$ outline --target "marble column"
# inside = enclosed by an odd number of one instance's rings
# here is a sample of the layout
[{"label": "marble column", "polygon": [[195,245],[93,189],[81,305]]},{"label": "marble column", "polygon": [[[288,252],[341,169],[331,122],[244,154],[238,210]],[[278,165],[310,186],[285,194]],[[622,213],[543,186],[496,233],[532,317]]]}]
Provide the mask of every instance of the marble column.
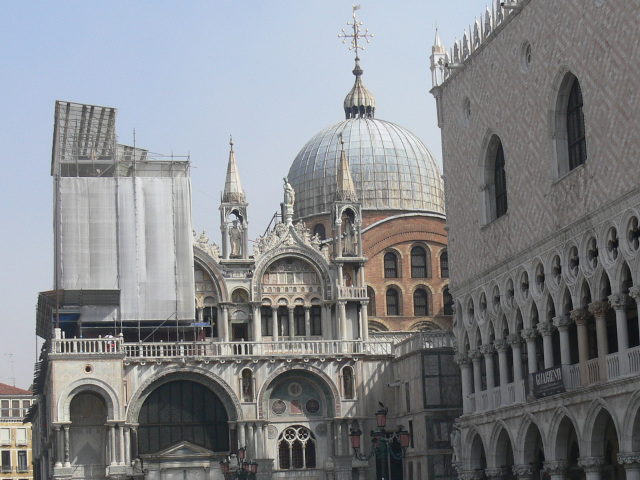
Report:
[{"label": "marble column", "polygon": [[121,422],[117,425],[118,433],[118,465],[125,465],[125,456],[124,433],[124,426]]},{"label": "marble column", "polygon": [[571,365],[571,359],[569,335],[569,329],[572,322],[571,318],[566,315],[553,317],[553,324],[558,329],[560,338],[561,366],[567,366]]},{"label": "marble column", "polygon": [[549,475],[551,480],[564,480],[565,476],[568,466],[568,462],[564,461],[550,461],[544,463],[544,469]]},{"label": "marble column", "polygon": [[640,452],[622,452],[617,454],[617,462],[624,467],[626,474],[626,480],[640,480]]},{"label": "marble column", "polygon": [[617,339],[618,343],[618,352],[619,374],[622,375],[629,373],[629,364],[628,351],[629,345],[627,321],[627,309],[631,304],[629,296],[625,294],[616,294],[608,297],[611,307],[615,310]]},{"label": "marble column", "polygon": [[238,443],[237,448],[244,447],[246,447],[245,426],[245,422],[238,422],[237,425],[237,439]]},{"label": "marble column", "polygon": [[335,450],[337,456],[343,456],[343,438],[342,419],[334,419],[335,429]]},{"label": "marble column", "polygon": [[537,325],[538,332],[539,331],[543,338],[544,363],[545,369],[551,368],[554,366],[553,349],[552,342],[553,324],[550,322],[542,322]]},{"label": "marble column", "polygon": [[229,309],[228,305],[221,305],[222,313],[222,317],[220,333],[221,338],[222,342],[227,343],[229,342],[229,324],[228,319]]},{"label": "marble column", "polygon": [[477,404],[480,393],[482,390],[482,377],[481,366],[482,356],[481,352],[477,349],[471,349],[468,354],[472,362],[473,366],[473,370],[474,392],[476,400],[476,411],[477,409]]},{"label": "marble column", "polygon": [[528,329],[524,329],[520,332],[522,337],[525,341],[527,346],[527,352],[528,372],[529,374],[537,372],[537,353],[536,344],[535,340],[539,333],[536,328],[530,328]]},{"label": "marble column", "polygon": [[310,312],[311,306],[309,305],[305,305],[304,307],[305,329],[305,338],[308,340],[312,339],[311,338],[311,331],[310,316]]},{"label": "marble column", "polygon": [[256,452],[255,443],[255,431],[253,422],[248,422],[247,425],[248,429],[247,442],[247,458],[257,458]]},{"label": "marble column", "polygon": [[[506,339],[499,339],[494,342],[494,347],[498,353],[499,367],[500,386],[502,390],[506,392],[506,387],[509,382],[508,367],[507,353],[509,346]],[[504,394],[502,397],[503,404],[506,399]]]},{"label": "marble column", "polygon": [[361,304],[360,313],[361,311],[361,338],[365,341],[369,341],[368,322],[368,314],[367,309],[369,300],[364,300],[360,302]]},{"label": "marble column", "polygon": [[263,426],[264,428],[263,422],[256,422],[256,458],[265,458],[264,453],[264,447]]},{"label": "marble column", "polygon": [[512,351],[513,361],[514,378],[514,382],[519,383],[523,378],[522,358],[521,343],[521,337],[517,334],[512,334],[507,337],[507,341],[511,347]]},{"label": "marble column", "polygon": [[295,335],[295,323],[294,314],[295,306],[291,305],[287,306],[288,313],[289,333],[289,337],[290,339],[294,339]]},{"label": "marble column", "polygon": [[124,430],[124,436],[125,454],[125,458],[124,460],[126,465],[131,465],[131,442],[130,427],[129,425],[125,425]]},{"label": "marble column", "polygon": [[261,303],[257,302],[251,304],[252,310],[252,316],[253,336],[252,340],[255,342],[262,342],[262,332],[261,325],[262,327],[261,316]]},{"label": "marble column", "polygon": [[599,373],[598,378],[601,382],[607,379],[607,369],[606,358],[609,352],[608,349],[608,343],[606,327],[606,315],[610,307],[609,303],[605,301],[600,301],[589,304],[588,309],[594,315],[596,324],[597,349],[598,353],[598,361]]},{"label": "marble column", "polygon": [[455,360],[461,370],[462,395],[463,405],[463,413],[471,413],[471,409],[469,396],[473,387],[472,382],[472,368],[470,359],[467,354],[455,354]]},{"label": "marble column", "polygon": [[578,460],[578,466],[582,468],[585,473],[586,480],[601,480],[602,477],[601,472],[601,468],[604,462],[604,457],[580,457]]},{"label": "marble column", "polygon": [[271,318],[272,324],[272,337],[273,341],[278,341],[278,307],[276,306],[272,306],[271,308],[272,314]]},{"label": "marble column", "polygon": [[110,447],[110,465],[114,466],[117,464],[116,453],[116,425],[114,424],[108,424],[109,431]]},{"label": "marble column", "polygon": [[585,309],[573,309],[570,314],[571,318],[577,325],[578,348],[580,375],[580,383],[583,387],[588,384],[588,374],[587,370],[588,352],[588,340],[587,323],[591,314]]},{"label": "marble column", "polygon": [[629,289],[629,294],[632,299],[636,301],[636,307],[638,314],[639,332],[640,330],[640,286],[634,286]]},{"label": "marble column", "polygon": [[[487,391],[491,393],[495,387],[494,368],[493,353],[494,355],[495,350],[494,346],[490,344],[484,344],[480,346],[480,351],[484,357],[486,373]],[[491,405],[491,399],[490,401],[490,407]]]},{"label": "marble column", "polygon": [[333,338],[331,330],[330,317],[331,317],[330,312],[330,305],[323,304],[321,307],[321,321],[322,335],[323,339],[329,339]]},{"label": "marble column", "polygon": [[62,467],[62,463],[63,453],[62,455],[63,447],[63,443],[61,431],[61,425],[53,425],[54,435],[54,463],[55,461],[54,467],[58,468]]},{"label": "marble column", "polygon": [[63,427],[64,449],[64,467],[71,467],[70,460],[70,443],[69,424],[65,424]]},{"label": "marble column", "polygon": [[338,301],[339,323],[339,339],[343,340],[347,340],[346,315],[346,301]]}]

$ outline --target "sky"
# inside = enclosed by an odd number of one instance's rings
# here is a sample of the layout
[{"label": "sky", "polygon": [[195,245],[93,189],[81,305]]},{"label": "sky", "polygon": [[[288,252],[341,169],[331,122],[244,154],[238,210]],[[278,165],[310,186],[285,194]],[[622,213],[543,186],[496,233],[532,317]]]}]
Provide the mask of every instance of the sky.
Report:
[{"label": "sky", "polygon": [[[200,1],[58,1],[2,2],[0,9],[0,66],[0,157],[4,173],[0,189],[1,229],[0,376],[0,382],[28,389],[42,341],[35,336],[35,308],[38,292],[53,288],[52,183],[50,168],[55,100],[60,100],[118,108],[117,131],[119,143],[133,144],[134,131],[137,146],[164,155],[190,155],[194,228],[219,243],[219,202],[225,179],[230,134],[249,206],[250,239],[263,234],[282,199],[282,180],[299,150],[316,132],[343,119],[342,101],[353,85],[353,54],[338,36],[352,18],[352,3],[340,0]],[[360,55],[364,84],[376,97],[376,117],[402,125],[422,139],[441,165],[440,132],[436,124],[435,102],[429,92],[431,85],[429,59],[437,25],[443,44],[449,47],[485,8],[486,0],[361,0],[357,17],[375,36]]]}]

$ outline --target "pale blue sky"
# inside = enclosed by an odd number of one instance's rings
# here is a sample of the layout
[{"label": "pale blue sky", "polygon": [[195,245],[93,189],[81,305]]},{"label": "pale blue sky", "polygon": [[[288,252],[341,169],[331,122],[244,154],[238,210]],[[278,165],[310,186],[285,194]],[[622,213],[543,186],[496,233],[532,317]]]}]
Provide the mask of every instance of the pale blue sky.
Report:
[{"label": "pale blue sky", "polygon": [[[162,154],[191,155],[194,227],[219,240],[219,202],[228,156],[228,138],[232,133],[241,176],[249,203],[250,238],[262,234],[282,198],[281,180],[301,147],[319,130],[343,119],[342,102],[353,83],[353,55],[337,36],[352,16],[351,2],[334,0],[208,1],[125,1],[3,2],[0,8],[0,72],[0,158],[4,167],[0,201],[2,211],[1,292],[0,382],[28,388],[39,349],[35,339],[35,306],[38,292],[52,288],[52,182],[50,168],[54,104],[56,99],[118,108],[117,129],[120,143],[132,144],[134,127],[137,145]],[[437,22],[443,43],[448,47],[485,8],[485,0],[408,1],[362,0],[358,18],[376,36],[360,56],[365,86],[377,97],[376,117],[402,125],[422,139],[441,163],[440,133],[436,123],[428,60]]]}]

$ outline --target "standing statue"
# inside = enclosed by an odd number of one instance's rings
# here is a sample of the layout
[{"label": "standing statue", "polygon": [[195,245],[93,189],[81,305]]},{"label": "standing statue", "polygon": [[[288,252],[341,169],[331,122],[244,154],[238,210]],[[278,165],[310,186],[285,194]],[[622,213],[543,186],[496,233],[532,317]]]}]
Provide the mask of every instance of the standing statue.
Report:
[{"label": "standing statue", "polygon": [[231,252],[230,256],[233,258],[242,258],[242,235],[240,229],[238,225],[238,220],[233,220],[233,225],[229,232],[229,236],[231,247]]},{"label": "standing statue", "polygon": [[288,181],[288,177],[284,177],[284,205],[287,207],[293,207],[295,200],[295,192],[293,188]]},{"label": "standing statue", "polygon": [[355,229],[352,221],[348,218],[345,225],[343,256],[354,256],[356,253],[356,246],[357,242]]},{"label": "standing statue", "polygon": [[458,425],[454,424],[452,432],[450,435],[450,443],[452,447],[453,451],[452,459],[452,463],[455,464],[461,461],[460,452],[461,454],[461,442],[460,433]]}]

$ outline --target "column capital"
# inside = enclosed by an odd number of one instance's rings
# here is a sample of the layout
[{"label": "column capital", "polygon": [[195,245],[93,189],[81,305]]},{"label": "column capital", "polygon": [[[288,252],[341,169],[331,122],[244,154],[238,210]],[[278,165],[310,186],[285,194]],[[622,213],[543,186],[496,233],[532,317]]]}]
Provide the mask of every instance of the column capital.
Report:
[{"label": "column capital", "polygon": [[605,301],[598,301],[589,304],[588,307],[589,312],[593,314],[594,316],[606,314],[609,309],[610,309],[610,305],[609,302]]},{"label": "column capital", "polygon": [[306,305],[303,305],[304,310],[306,311],[310,311],[310,310],[312,306],[313,305],[308,304],[310,305],[304,304]]},{"label": "column capital", "polygon": [[458,473],[458,479],[461,480],[480,480],[484,477],[482,470],[463,470]]},{"label": "column capital", "polygon": [[629,295],[638,303],[640,303],[640,286],[634,286],[629,288]]},{"label": "column capital", "polygon": [[345,307],[347,303],[347,301],[342,300],[338,300],[340,301],[337,301],[337,305],[340,307]]},{"label": "column capital", "polygon": [[454,354],[454,360],[457,364],[461,366],[464,365],[469,364],[471,360],[468,354],[464,353]]},{"label": "column capital", "polygon": [[543,467],[545,471],[551,475],[557,475],[564,474],[568,467],[568,461],[548,461],[550,462],[545,462]]},{"label": "column capital", "polygon": [[570,326],[573,322],[573,321],[570,316],[566,315],[562,315],[553,318],[553,324],[558,330],[563,331],[567,331]]},{"label": "column capital", "polygon": [[512,466],[512,470],[513,474],[517,476],[519,478],[532,477],[533,475],[533,469],[532,465],[528,464],[523,464],[519,465],[514,465]]},{"label": "column capital", "polygon": [[493,344],[496,351],[500,353],[506,353],[508,349],[509,345],[506,339],[497,339],[499,340],[495,340]]},{"label": "column capital", "polygon": [[482,354],[479,349],[471,349],[470,351],[469,349],[468,355],[469,357],[473,362],[478,361],[482,358]]},{"label": "column capital", "polygon": [[640,467],[640,452],[621,452],[617,454],[617,462],[625,467],[630,466]]},{"label": "column capital", "polygon": [[613,294],[608,297],[609,302],[612,308],[616,310],[626,310],[631,304],[631,300],[629,296],[625,294]]},{"label": "column capital", "polygon": [[490,344],[483,344],[481,345],[480,345],[479,349],[482,355],[489,355],[495,352],[495,348],[494,345]]},{"label": "column capital", "polygon": [[537,326],[537,330],[539,331],[542,336],[550,336],[552,333],[554,328],[552,322],[540,322]]},{"label": "column capital", "polygon": [[586,472],[595,472],[600,470],[600,468],[604,463],[604,457],[580,457],[577,462],[579,467],[580,467]]},{"label": "column capital", "polygon": [[539,334],[538,330],[534,328],[526,328],[528,329],[524,329],[521,331],[521,335],[523,339],[528,342],[530,341],[534,341],[535,339]]},{"label": "column capital", "polygon": [[588,309],[582,308],[578,308],[580,309],[575,309],[570,312],[570,317],[576,324],[580,326],[585,325],[587,321],[591,318],[591,314]]},{"label": "column capital", "polygon": [[297,305],[287,305],[287,308],[290,313],[291,311],[295,310],[296,306]]},{"label": "column capital", "polygon": [[366,307],[369,303],[369,300],[362,300],[360,301],[361,305]]},{"label": "column capital", "polygon": [[498,468],[487,469],[486,468],[484,472],[487,478],[491,479],[495,479],[498,480],[504,478],[506,474],[506,470],[502,467],[498,467]]},{"label": "column capital", "polygon": [[520,335],[518,334],[512,334],[508,336],[507,337],[507,341],[512,347],[513,349],[513,346],[520,346],[522,339]]}]

